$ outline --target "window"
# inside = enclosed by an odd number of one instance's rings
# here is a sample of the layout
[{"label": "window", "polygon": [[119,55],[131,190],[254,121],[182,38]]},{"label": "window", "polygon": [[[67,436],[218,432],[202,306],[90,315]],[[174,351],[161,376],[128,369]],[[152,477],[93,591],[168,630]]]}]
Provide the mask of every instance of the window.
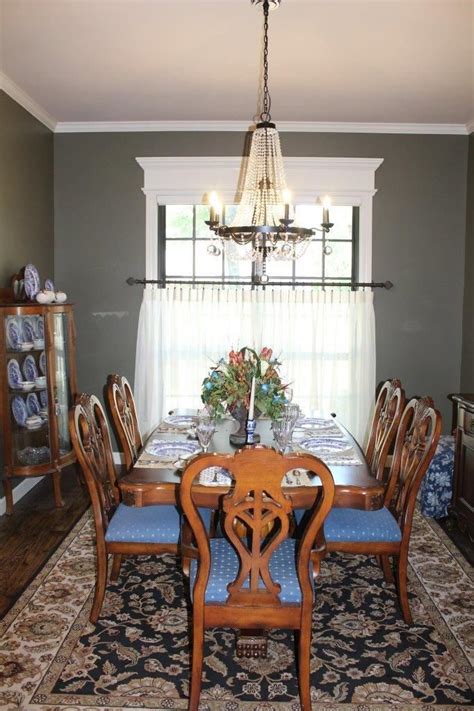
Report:
[{"label": "window", "polygon": [[[212,235],[205,223],[209,214],[208,205],[160,205],[158,209],[158,277],[164,281],[180,281],[230,283],[234,281],[252,281],[252,265],[247,261],[229,260],[224,253],[217,257],[208,253]],[[286,283],[305,282],[348,282],[357,280],[357,265],[359,208],[351,206],[333,206],[331,210],[331,220],[335,225],[328,234],[316,232],[303,257],[296,260],[285,261],[267,260],[267,273],[271,281],[281,281]],[[320,225],[322,218],[322,208],[315,204],[300,204],[295,207],[295,224],[307,227]],[[226,225],[232,222],[236,208],[233,204],[224,207],[223,220]]]}]

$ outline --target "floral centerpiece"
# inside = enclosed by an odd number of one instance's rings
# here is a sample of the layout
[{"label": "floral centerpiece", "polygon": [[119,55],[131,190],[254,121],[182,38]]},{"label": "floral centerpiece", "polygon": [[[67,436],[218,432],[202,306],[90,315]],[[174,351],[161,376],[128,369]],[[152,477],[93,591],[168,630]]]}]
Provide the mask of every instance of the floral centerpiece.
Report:
[{"label": "floral centerpiece", "polygon": [[229,351],[228,360],[221,358],[203,381],[201,395],[203,403],[213,408],[216,413],[222,415],[227,409],[231,414],[243,409],[248,412],[252,379],[255,376],[255,410],[275,420],[280,414],[283,406],[286,402],[285,391],[287,384],[283,384],[279,372],[280,363],[273,355],[272,348],[263,347],[258,355],[255,350],[245,347],[237,351]]}]

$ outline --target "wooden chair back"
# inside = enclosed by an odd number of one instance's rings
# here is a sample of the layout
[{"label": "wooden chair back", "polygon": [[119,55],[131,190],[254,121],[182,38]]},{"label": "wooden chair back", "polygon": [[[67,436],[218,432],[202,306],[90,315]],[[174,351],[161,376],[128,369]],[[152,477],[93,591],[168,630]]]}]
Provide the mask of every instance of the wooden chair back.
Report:
[{"label": "wooden chair back", "polygon": [[[321,533],[324,521],[333,503],[335,486],[331,473],[324,463],[311,455],[294,454],[283,456],[272,449],[258,446],[244,449],[234,455],[202,454],[192,461],[184,472],[180,489],[181,504],[196,540],[200,562],[193,595],[193,606],[204,606],[205,592],[211,564],[208,534],[193,498],[193,483],[203,469],[212,466],[218,466],[227,469],[234,481],[231,491],[222,498],[222,509],[224,513],[224,532],[239,557],[239,571],[237,577],[229,584],[226,606],[236,607],[235,627],[245,626],[245,607],[260,608],[279,608],[281,604],[279,596],[281,588],[277,581],[273,580],[269,570],[271,556],[278,546],[290,535],[291,498],[282,490],[285,474],[295,468],[303,468],[315,473],[319,477],[322,487],[307,527],[299,544],[297,559],[297,571],[303,607],[312,605],[313,593],[310,575],[310,555],[315,540],[322,541]],[[245,528],[245,537],[238,536],[236,522]]]},{"label": "wooden chair back", "polygon": [[107,376],[106,393],[107,402],[114,426],[124,456],[126,471],[130,470],[136,462],[143,444],[139,426],[135,402],[132,389],[126,377],[116,374],[111,374]]},{"label": "wooden chair back", "polygon": [[377,397],[366,453],[366,458],[372,473],[377,479],[383,481],[388,456],[395,439],[400,421],[406,401],[405,393],[399,380],[394,379],[384,382]]},{"label": "wooden chair back", "polygon": [[441,415],[434,407],[433,399],[429,397],[411,399],[406,406],[401,418],[396,438],[392,464],[385,496],[385,504],[391,511],[399,523],[402,533],[402,539],[409,539],[417,494],[423,478],[429,466],[436,449],[441,433]]},{"label": "wooden chair back", "polygon": [[98,398],[93,395],[81,394],[76,397],[76,405],[71,408],[69,414],[69,426],[72,443],[79,464],[82,470],[92,503],[98,545],[104,545],[104,537],[109,521],[120,502],[120,493],[117,483],[117,478],[113,458],[109,429],[103,408]]}]

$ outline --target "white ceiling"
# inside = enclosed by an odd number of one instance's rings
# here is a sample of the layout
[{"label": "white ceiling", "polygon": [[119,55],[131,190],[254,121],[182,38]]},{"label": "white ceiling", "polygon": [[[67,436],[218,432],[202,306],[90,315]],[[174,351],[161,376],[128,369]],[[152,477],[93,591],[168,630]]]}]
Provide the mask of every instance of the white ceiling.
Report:
[{"label": "white ceiling", "polygon": [[[261,10],[250,6],[249,0],[2,0],[1,70],[59,122],[98,121],[250,120],[256,111],[261,44]],[[270,83],[275,121],[354,122],[469,123],[473,118],[473,22],[474,0],[282,0],[282,6],[270,15]]]}]

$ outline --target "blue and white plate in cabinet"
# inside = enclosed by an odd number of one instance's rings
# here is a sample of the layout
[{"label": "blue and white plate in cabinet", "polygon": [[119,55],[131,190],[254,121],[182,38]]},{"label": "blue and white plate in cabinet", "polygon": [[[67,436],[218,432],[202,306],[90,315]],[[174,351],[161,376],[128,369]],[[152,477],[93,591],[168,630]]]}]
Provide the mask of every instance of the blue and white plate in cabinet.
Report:
[{"label": "blue and white plate in cabinet", "polygon": [[11,389],[21,389],[21,384],[23,380],[19,364],[14,358],[13,358],[8,361],[7,366],[7,373],[8,383]]},{"label": "blue and white plate in cabinet", "polygon": [[46,376],[46,358],[45,351],[42,351],[39,357],[39,366],[42,374]]},{"label": "blue and white plate in cabinet", "polygon": [[37,317],[36,328],[36,334],[38,339],[43,339],[44,341],[44,321],[43,316],[39,316]]},{"label": "blue and white plate in cabinet", "polygon": [[43,390],[39,392],[39,398],[41,405],[42,409],[44,409],[48,407],[48,398],[47,391]]},{"label": "blue and white plate in cabinet", "polygon": [[36,337],[36,333],[34,321],[33,317],[22,317],[21,320],[22,333],[22,337],[24,342],[33,342]]},{"label": "blue and white plate in cabinet", "polygon": [[16,318],[11,318],[7,320],[6,327],[6,335],[8,348],[12,350],[20,350],[21,348],[22,339],[19,327]]},{"label": "blue and white plate in cabinet", "polygon": [[35,381],[38,377],[38,372],[34,356],[30,354],[25,357],[22,368],[25,380],[31,381]]},{"label": "blue and white plate in cabinet", "polygon": [[45,290],[55,292],[55,288],[54,283],[51,279],[47,278],[46,280],[45,278],[44,288]]},{"label": "blue and white plate in cabinet", "polygon": [[197,417],[189,415],[171,415],[164,418],[163,421],[164,424],[177,429],[181,429],[186,430],[193,426],[197,423]]},{"label": "blue and white plate in cabinet", "polygon": [[350,450],[351,446],[347,441],[321,436],[319,437],[315,437],[302,440],[298,443],[298,447],[304,451],[308,452],[317,456],[327,454],[338,454]]},{"label": "blue and white plate in cabinet", "polygon": [[32,264],[26,264],[24,271],[24,287],[27,298],[31,301],[35,300],[36,295],[40,291],[41,287],[39,274],[37,268]]},{"label": "blue and white plate in cabinet", "polygon": [[27,411],[29,416],[39,415],[41,408],[36,393],[29,393],[26,398],[26,405]]},{"label": "blue and white plate in cabinet", "polygon": [[202,450],[197,442],[161,440],[155,440],[147,445],[145,451],[162,462],[173,462],[177,460],[182,456],[187,457]]},{"label": "blue and white plate in cabinet", "polygon": [[26,405],[24,399],[20,396],[15,396],[11,402],[11,407],[13,416],[15,420],[18,425],[24,427],[28,416]]}]

